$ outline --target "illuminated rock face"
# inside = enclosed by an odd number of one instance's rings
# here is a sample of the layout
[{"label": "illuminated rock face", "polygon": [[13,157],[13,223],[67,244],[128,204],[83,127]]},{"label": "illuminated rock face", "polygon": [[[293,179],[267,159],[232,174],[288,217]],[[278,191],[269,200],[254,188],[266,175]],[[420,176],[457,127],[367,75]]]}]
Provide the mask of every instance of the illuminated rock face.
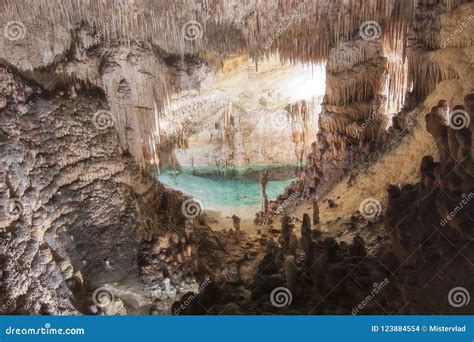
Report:
[{"label": "illuminated rock face", "polygon": [[323,68],[312,68],[302,65],[291,65],[274,56],[267,61],[260,63],[257,70],[252,62],[243,55],[227,60],[222,69],[207,76],[200,86],[199,93],[187,91],[174,95],[162,118],[163,141],[177,141],[174,147],[167,151],[174,162],[162,159],[162,166],[176,167],[183,166],[208,166],[222,168],[239,168],[254,164],[286,163],[295,165],[304,161],[304,156],[309,153],[311,142],[318,129],[317,119],[325,89],[325,77]]}]

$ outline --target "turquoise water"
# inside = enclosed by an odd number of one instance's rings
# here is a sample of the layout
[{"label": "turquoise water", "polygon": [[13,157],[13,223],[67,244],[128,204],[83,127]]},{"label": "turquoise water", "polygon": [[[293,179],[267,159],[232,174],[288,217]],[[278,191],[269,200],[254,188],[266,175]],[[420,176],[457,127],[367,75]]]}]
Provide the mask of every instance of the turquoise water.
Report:
[{"label": "turquoise water", "polygon": [[[170,172],[164,172],[157,178],[163,183],[173,188],[184,192],[191,195],[201,201],[205,208],[238,207],[252,207],[261,204],[259,183],[257,181],[245,179],[205,178],[186,173],[182,173],[175,176]],[[284,188],[291,183],[293,179],[286,180],[269,181],[267,185],[267,193],[269,200],[274,200],[278,195],[283,193]]]}]

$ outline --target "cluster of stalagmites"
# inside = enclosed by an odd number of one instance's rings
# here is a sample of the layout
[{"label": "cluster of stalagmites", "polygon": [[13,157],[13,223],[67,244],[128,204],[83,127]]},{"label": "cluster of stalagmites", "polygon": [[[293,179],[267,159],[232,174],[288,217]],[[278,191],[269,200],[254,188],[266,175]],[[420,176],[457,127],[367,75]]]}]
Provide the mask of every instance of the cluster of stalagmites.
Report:
[{"label": "cluster of stalagmites", "polygon": [[[282,216],[281,227],[258,233],[253,238],[238,230],[214,232],[206,234],[207,240],[195,242],[199,247],[199,272],[207,269],[211,277],[201,281],[197,290],[179,294],[172,306],[171,313],[176,315],[199,314],[263,314],[267,313],[294,314],[348,314],[368,296],[374,294],[373,289],[381,283],[388,283],[389,272],[373,257],[369,255],[363,238],[356,234],[350,244],[339,242],[333,237],[324,237],[319,228],[319,211],[314,211],[312,217],[305,213],[302,221],[286,215]],[[382,313],[386,310],[395,312],[402,307],[400,296],[395,287],[389,287],[373,301],[363,308],[363,313]],[[292,300],[281,307],[275,306],[271,297],[272,291],[280,287],[285,287],[290,291]],[[388,266],[387,257],[378,253],[377,257]],[[355,218],[358,224],[365,225],[363,220]]]},{"label": "cluster of stalagmites", "polygon": [[[324,237],[318,228],[319,222],[318,212],[314,211],[312,219],[308,214],[304,214],[299,232],[296,231],[295,222],[290,216],[283,216],[281,222],[281,234],[277,244],[269,244],[267,252],[258,267],[250,288],[255,307],[268,312],[278,312],[302,314],[347,314],[363,300],[370,293],[374,284],[385,280],[389,273],[367,254],[364,239],[359,235],[355,235],[351,244],[339,242],[334,237]],[[292,296],[292,302],[287,307],[280,309],[273,307],[270,301],[270,293],[276,288],[282,286],[288,288]],[[393,295],[393,291],[389,290],[385,295],[377,299],[377,303],[373,303],[364,311],[374,313],[383,310],[378,305],[385,307],[396,304],[386,302]]]},{"label": "cluster of stalagmites", "polygon": [[140,264],[141,279],[151,291],[151,295],[157,303],[168,301],[168,306],[181,294],[190,291],[196,291],[199,279],[195,279],[198,268],[198,262],[197,251],[192,249],[195,248],[195,231],[194,226],[198,224],[197,220],[188,220],[186,224],[184,232],[167,233],[162,236],[158,236],[143,244],[141,253]]},{"label": "cluster of stalagmites", "polygon": [[473,303],[468,304],[464,307],[456,309],[446,303],[449,290],[455,287],[474,288],[472,276],[474,257],[472,242],[474,234],[474,165],[472,159],[472,140],[474,113],[474,91],[464,97],[464,105],[456,105],[448,110],[447,102],[443,100],[426,115],[426,129],[432,135],[438,149],[440,161],[435,162],[433,157],[428,155],[423,157],[420,168],[420,182],[414,185],[407,184],[400,187],[393,185],[388,189],[389,199],[387,214],[387,228],[391,238],[394,251],[405,266],[401,272],[405,273],[403,290],[405,299],[419,308],[418,312],[451,312],[459,313],[472,311]]},{"label": "cluster of stalagmites", "polygon": [[199,283],[199,288],[192,290],[184,291],[178,294],[172,304],[170,313],[174,315],[205,314],[233,314],[246,312],[253,305],[249,299],[249,292],[246,288],[251,280],[249,271],[253,268],[258,257],[262,252],[261,248],[272,241],[270,234],[260,234],[260,236],[251,236],[240,230],[238,217],[234,218],[234,229],[218,231],[213,231],[207,223],[200,217],[200,222],[196,227],[194,234],[195,243],[199,257],[197,268],[196,278]]},{"label": "cluster of stalagmites", "polygon": [[[149,292],[152,302],[149,313],[153,315],[166,314],[178,315],[197,314],[208,314],[214,310],[219,311],[231,302],[238,302],[243,299],[242,291],[243,281],[240,272],[240,268],[243,264],[251,262],[259,253],[257,249],[267,240],[249,236],[240,230],[240,218],[233,215],[233,230],[214,231],[209,224],[206,214],[202,214],[197,217],[186,221],[184,231],[170,232],[161,236],[156,236],[142,243],[139,255],[140,279],[143,285]],[[232,293],[225,292],[228,286],[233,287]]]}]

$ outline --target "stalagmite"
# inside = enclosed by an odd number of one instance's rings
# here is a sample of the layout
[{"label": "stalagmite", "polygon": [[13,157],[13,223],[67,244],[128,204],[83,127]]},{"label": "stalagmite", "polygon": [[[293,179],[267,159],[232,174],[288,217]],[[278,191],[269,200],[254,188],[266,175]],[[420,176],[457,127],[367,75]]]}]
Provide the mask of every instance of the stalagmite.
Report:
[{"label": "stalagmite", "polygon": [[319,210],[319,208],[318,201],[315,199],[314,198],[312,202],[313,206],[313,225],[316,225],[320,223]]},{"label": "stalagmite", "polygon": [[421,177],[420,179],[421,185],[422,183],[425,188],[429,188],[434,185],[435,177],[433,171],[438,165],[439,164],[435,163],[432,156],[424,156],[421,163],[420,170]]},{"label": "stalagmite", "polygon": [[283,248],[286,249],[289,247],[290,242],[290,238],[294,226],[291,222],[291,217],[287,215],[284,215],[281,220],[281,237]]},{"label": "stalagmite", "polygon": [[232,216],[233,226],[236,232],[240,232],[240,224],[241,220],[240,217],[239,217],[235,215]]},{"label": "stalagmite", "polygon": [[309,260],[310,256],[310,248],[312,240],[311,226],[311,222],[310,217],[306,212],[304,215],[303,213],[303,219],[301,227],[301,245],[305,253],[307,260]]},{"label": "stalagmite", "polygon": [[296,254],[298,245],[298,240],[296,235],[293,231],[293,233],[291,233],[289,241],[289,251],[288,249],[289,254],[295,256],[296,258]]},{"label": "stalagmite", "polygon": [[268,212],[268,197],[266,192],[266,188],[268,181],[268,172],[269,171],[265,170],[264,171],[260,173],[260,179],[259,179],[261,198],[262,203],[261,206],[261,210],[265,216]]},{"label": "stalagmite", "polygon": [[292,254],[285,259],[284,265],[286,281],[286,285],[289,290],[290,290],[291,293],[295,298],[298,294],[298,278],[297,274],[298,270],[297,269],[295,257]]},{"label": "stalagmite", "polygon": [[426,122],[426,128],[428,132],[432,135],[435,140],[440,156],[441,162],[443,163],[447,162],[450,157],[449,152],[449,146],[447,128],[444,119],[442,115],[442,108],[438,106],[437,107],[433,107],[430,113],[426,114],[425,118]]}]

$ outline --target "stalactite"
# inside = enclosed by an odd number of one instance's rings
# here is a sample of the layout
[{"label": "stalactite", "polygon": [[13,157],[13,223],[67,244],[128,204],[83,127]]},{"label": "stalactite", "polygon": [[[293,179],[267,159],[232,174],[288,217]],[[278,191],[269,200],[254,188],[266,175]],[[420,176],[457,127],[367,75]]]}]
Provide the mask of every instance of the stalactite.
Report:
[{"label": "stalactite", "polygon": [[409,60],[409,71],[410,79],[413,83],[413,92],[418,99],[421,100],[425,98],[428,94],[432,92],[437,83],[447,79],[457,78],[458,76],[456,72],[448,66],[442,66],[431,60],[423,52],[417,51],[410,51],[408,56]]},{"label": "stalactite", "polygon": [[292,133],[292,140],[295,144],[295,155],[297,159],[299,164],[303,164],[303,158],[309,151],[305,150],[308,143],[309,139],[313,139],[309,136],[310,122],[310,114],[312,109],[311,104],[303,100],[293,104],[288,105],[285,109],[289,114],[289,118],[291,123]]},{"label": "stalactite", "polygon": [[[413,92],[418,100],[425,97],[439,81],[458,76],[450,67],[438,65],[424,53],[439,48],[442,14],[466,2],[466,0],[375,0],[329,1],[291,0],[263,1],[253,0],[224,2],[217,0],[208,0],[199,2],[164,0],[157,2],[144,2],[105,0],[36,0],[27,6],[15,0],[6,0],[1,4],[0,21],[20,20],[30,30],[27,39],[35,38],[30,27],[55,27],[47,32],[52,51],[66,51],[77,37],[72,37],[80,26],[92,29],[97,33],[83,42],[83,49],[105,42],[111,46],[110,51],[102,56],[110,65],[98,58],[96,62],[109,68],[106,77],[93,68],[78,68],[79,60],[66,65],[58,65],[54,73],[66,84],[81,80],[105,89],[110,108],[124,149],[130,150],[140,164],[158,163],[157,145],[173,144],[175,137],[185,145],[185,141],[178,137],[188,137],[201,128],[191,114],[189,120],[174,120],[185,124],[181,127],[170,124],[166,127],[159,126],[171,121],[165,99],[176,91],[159,64],[152,60],[144,60],[142,65],[163,75],[163,79],[150,81],[144,74],[137,80],[126,76],[129,65],[122,65],[114,71],[116,61],[107,56],[121,53],[117,46],[136,50],[158,48],[169,53],[179,55],[218,52],[221,56],[244,51],[258,63],[258,59],[278,53],[282,61],[325,64],[328,70],[326,99],[327,113],[337,113],[340,119],[322,122],[326,130],[334,130],[342,134],[353,133],[356,125],[346,124],[349,115],[354,122],[373,115],[373,106],[380,105],[378,95],[386,96],[385,113],[391,115],[400,110],[409,84],[413,83]],[[367,21],[375,21],[379,27],[379,39],[365,40],[361,37],[360,26]],[[136,103],[125,102],[117,96],[117,88],[123,77],[128,81]],[[4,50],[8,52],[18,47],[7,41]],[[362,136],[373,136],[370,129],[363,128]],[[195,110],[184,110],[179,116],[187,115]],[[25,69],[34,69],[35,65],[25,63]],[[294,139],[306,139],[304,131],[301,137],[295,135]],[[156,113],[163,113],[159,120]],[[359,113],[353,109],[360,106]],[[135,70],[129,73],[141,74]]]}]

